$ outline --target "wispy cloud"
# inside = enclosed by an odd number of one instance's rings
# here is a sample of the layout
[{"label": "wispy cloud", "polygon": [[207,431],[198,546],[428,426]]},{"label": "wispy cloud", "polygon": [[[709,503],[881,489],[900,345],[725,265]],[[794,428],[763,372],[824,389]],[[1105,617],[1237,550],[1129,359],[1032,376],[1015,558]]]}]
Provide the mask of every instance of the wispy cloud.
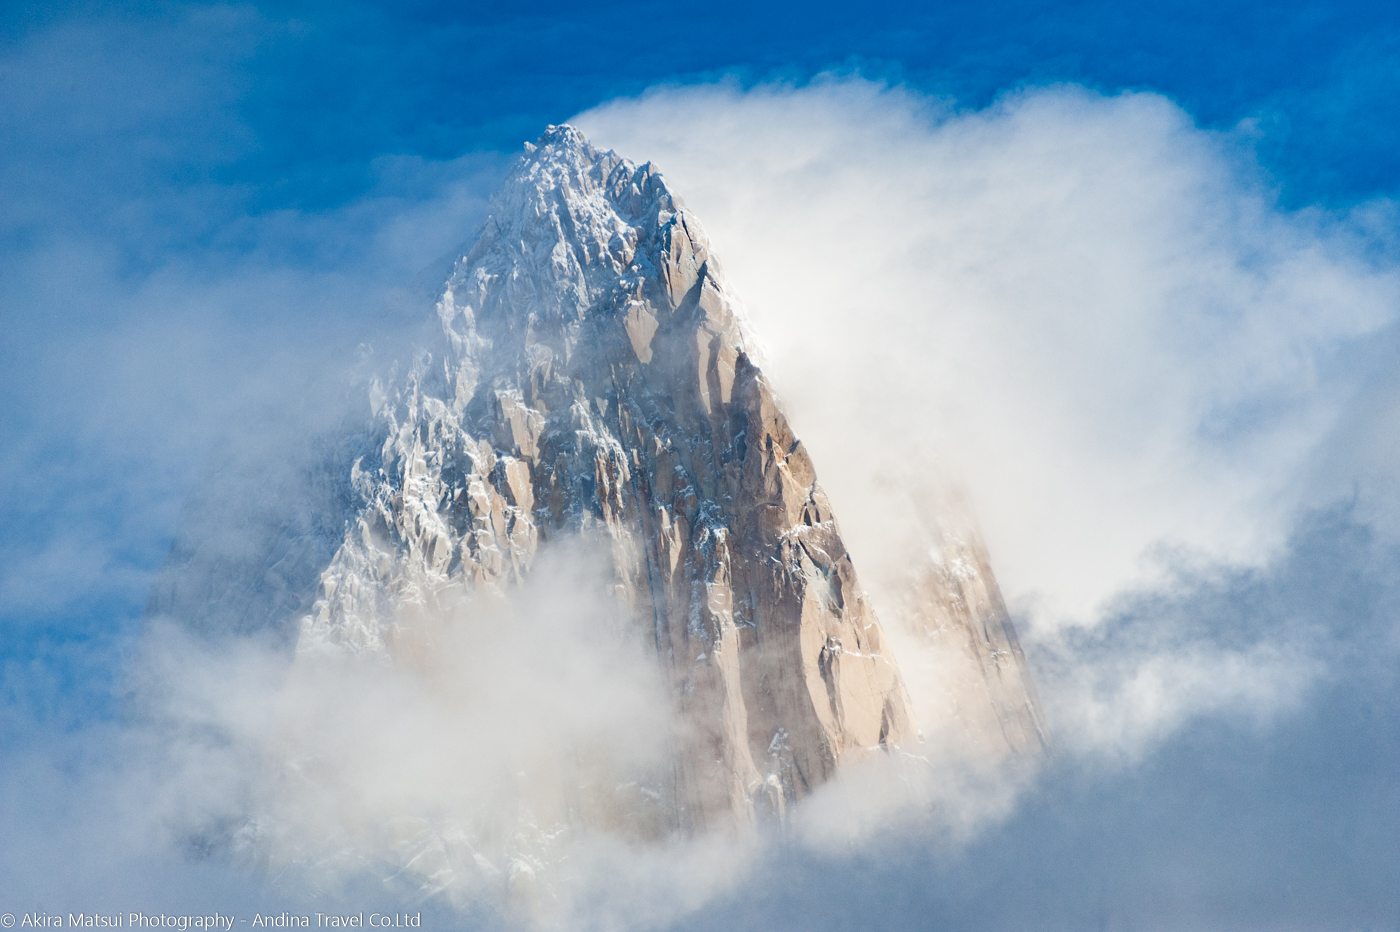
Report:
[{"label": "wispy cloud", "polygon": [[1211,560],[1258,562],[1277,550],[1307,492],[1305,474],[1343,408],[1363,389],[1345,363],[1361,341],[1388,331],[1400,310],[1400,281],[1390,263],[1372,261],[1374,239],[1355,217],[1279,210],[1254,169],[1243,140],[1195,129],[1188,115],[1155,94],[1103,96],[1070,86],[1012,93],[985,111],[961,112],[917,94],[852,78],[806,86],[664,88],[582,114],[577,121],[603,144],[658,163],[706,224],[771,356],[770,365],[858,549],[879,538],[889,511],[876,505],[875,482],[917,452],[971,486],[1004,587],[1039,623],[1090,622],[1112,595],[1154,578],[1154,548],[1174,548]]},{"label": "wispy cloud", "polygon": [[[862,573],[879,577],[899,485],[959,475],[972,489],[1003,580],[1024,618],[1062,756],[1041,790],[946,771],[948,792],[918,798],[944,812],[891,835],[882,813],[843,810],[838,792],[815,830],[758,852],[686,847],[658,857],[602,847],[572,878],[570,910],[600,925],[667,924],[708,903],[694,926],[797,918],[814,929],[882,914],[887,927],[925,914],[1023,926],[1038,904],[1080,919],[1123,914],[1114,884],[1131,891],[1169,858],[1128,868],[1111,861],[1133,838],[1092,815],[1101,795],[1128,825],[1134,794],[1163,799],[1142,818],[1171,821],[1177,783],[1207,791],[1201,761],[1229,746],[1268,773],[1270,734],[1320,749],[1319,702],[1346,682],[1348,702],[1389,711],[1393,688],[1344,678],[1367,642],[1388,645],[1382,599],[1345,604],[1345,591],[1394,591],[1383,550],[1336,542],[1366,525],[1298,526],[1300,512],[1391,476],[1384,430],[1374,399],[1394,396],[1393,378],[1374,362],[1374,346],[1392,338],[1397,298],[1385,204],[1344,215],[1278,210],[1241,137],[1202,132],[1171,102],[1148,93],[1106,97],[1073,86],[1029,90],[975,112],[857,79],[799,87],[667,87],[581,115],[582,128],[634,160],[653,158],[704,221],[768,351],[770,369],[833,497]],[[366,332],[418,313],[394,288],[465,233],[503,157],[447,163],[386,159],[383,190],[336,209],[260,214],[217,185],[182,205],[216,205],[220,248],[181,250],[135,275],[102,231],[73,226],[12,258],[18,306],[52,310],[23,324],[35,358],[9,383],[28,408],[4,472],[26,476],[35,457],[56,480],[32,483],[34,522],[69,514],[2,577],[6,604],[34,617],[79,605],[86,590],[136,592],[215,438],[269,447],[332,403],[314,392]],[[405,807],[387,791],[417,793],[408,810],[475,812],[499,782],[451,777],[506,762],[471,750],[589,732],[616,682],[576,682],[568,648],[597,661],[600,648],[567,631],[538,670],[511,666],[513,642],[456,645],[448,674],[475,673],[499,687],[481,722],[462,682],[328,667],[285,682],[266,657],[214,657],[182,668],[230,687],[207,692],[201,679],[174,705],[184,724],[218,740],[144,744],[149,735],[90,731],[83,739],[110,755],[54,761],[51,747],[7,762],[7,786],[50,786],[48,794],[8,795],[5,825],[27,840],[8,854],[7,869],[49,894],[136,887],[169,899],[184,886],[245,903],[274,901],[261,885],[214,865],[190,866],[171,824],[215,825],[252,794],[283,833],[283,858],[337,876],[336,833],[363,829],[356,845],[383,842],[376,817]],[[1190,822],[1199,847],[1287,813],[1265,807],[1216,827]],[[245,412],[278,409],[291,387],[314,394],[306,413],[263,422]],[[599,705],[562,707],[552,677],[598,693]],[[167,243],[159,212],[140,213],[127,237]],[[1357,576],[1354,587],[1301,584],[1308,567]],[[417,782],[386,778],[384,759],[408,757],[422,771]],[[111,856],[66,861],[79,839],[103,839]],[[1062,836],[1094,851],[1078,874],[1065,865]],[[311,780],[284,782],[305,757],[332,762]],[[867,882],[901,890],[873,906],[858,893]],[[983,915],[997,883],[1027,887]],[[64,511],[73,490],[108,504]],[[1045,889],[1056,880],[1085,894],[1093,903]],[[134,536],[156,541],[139,555],[121,549]],[[929,875],[967,891],[926,890]],[[1362,808],[1386,797],[1357,793]]]}]

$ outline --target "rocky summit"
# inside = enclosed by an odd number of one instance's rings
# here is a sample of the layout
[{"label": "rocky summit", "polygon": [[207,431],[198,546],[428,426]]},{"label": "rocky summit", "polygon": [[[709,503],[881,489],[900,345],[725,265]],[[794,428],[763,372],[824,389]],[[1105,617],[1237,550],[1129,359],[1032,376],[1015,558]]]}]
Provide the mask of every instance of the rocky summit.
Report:
[{"label": "rocky summit", "polygon": [[[400,606],[427,603],[448,587],[504,590],[526,583],[543,552],[569,538],[602,552],[609,590],[656,655],[680,724],[667,771],[649,796],[657,807],[651,834],[686,833],[776,818],[852,763],[920,745],[920,729],[899,667],[812,462],[752,352],[752,343],[704,230],[655,169],[596,149],[572,126],[550,127],[511,171],[472,250],[457,260],[436,304],[437,331],[406,370],[369,385],[370,426],[336,443],[304,517],[254,516],[246,549],[234,558],[203,553],[193,531],[184,532],[151,600],[151,613],[177,616],[195,627],[278,628],[294,643],[297,657],[325,649],[392,657],[413,640]],[[981,697],[957,713],[1005,751],[1034,751],[1044,739],[1033,688],[981,543],[969,522],[941,532],[937,557],[912,553],[910,582],[887,622],[960,653],[959,695]],[[213,578],[237,578],[239,587],[213,585]]]}]

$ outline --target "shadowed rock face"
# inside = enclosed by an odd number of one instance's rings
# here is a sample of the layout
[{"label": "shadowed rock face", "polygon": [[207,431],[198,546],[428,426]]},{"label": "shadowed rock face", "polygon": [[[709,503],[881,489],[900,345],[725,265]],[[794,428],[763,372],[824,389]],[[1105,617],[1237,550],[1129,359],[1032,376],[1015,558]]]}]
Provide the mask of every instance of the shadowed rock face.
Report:
[{"label": "shadowed rock face", "polygon": [[[810,459],[756,363],[704,231],[654,170],[593,149],[575,129],[553,126],[520,160],[496,199],[476,245],[456,263],[435,307],[440,327],[406,372],[370,384],[371,420],[322,444],[306,479],[305,514],[290,522],[254,507],[235,551],[200,549],[206,521],[186,527],[152,596],[151,613],[174,616],[197,630],[273,628],[295,643],[298,657],[329,650],[408,659],[433,647],[420,620],[461,601],[462,592],[506,591],[527,580],[544,551],[582,543],[601,555],[608,590],[634,629],[643,633],[668,681],[676,726],[664,772],[589,779],[595,796],[529,774],[531,825],[583,823],[644,839],[734,825],[782,812],[853,762],[921,742],[910,699]],[[1033,689],[984,552],[971,521],[945,523],[935,513],[923,525],[939,539],[918,541],[891,606],[901,631],[951,656],[947,710],[995,754],[1038,749],[1044,737]],[[233,513],[217,494],[199,514]],[[428,849],[409,839],[415,861]]]}]

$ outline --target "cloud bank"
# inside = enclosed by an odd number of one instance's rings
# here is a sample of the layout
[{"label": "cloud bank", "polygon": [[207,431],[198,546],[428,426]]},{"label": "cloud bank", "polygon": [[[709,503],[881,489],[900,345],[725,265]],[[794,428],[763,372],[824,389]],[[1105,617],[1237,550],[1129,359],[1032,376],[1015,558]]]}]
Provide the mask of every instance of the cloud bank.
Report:
[{"label": "cloud bank", "polygon": [[[598,927],[833,928],[872,922],[896,929],[939,918],[963,928],[1142,925],[1248,927],[1280,876],[1304,886],[1310,926],[1340,914],[1307,876],[1336,877],[1305,851],[1248,872],[1234,866],[1299,836],[1294,808],[1316,803],[1314,786],[1279,773],[1347,745],[1352,775],[1317,778],[1350,794],[1324,811],[1355,842],[1316,848],[1334,860],[1353,857],[1362,920],[1384,915],[1396,858],[1368,840],[1387,833],[1386,724],[1398,721],[1394,686],[1378,671],[1397,655],[1393,551],[1374,533],[1383,505],[1394,380],[1377,374],[1377,348],[1392,345],[1398,294],[1385,204],[1341,214],[1279,211],[1249,157],[1246,138],[1202,132],[1171,102],[1148,93],[1105,97],[1072,86],[1024,91],[977,113],[859,80],[831,80],[804,87],[665,87],[582,114],[576,122],[600,144],[659,164],[702,219],[766,349],[766,365],[810,448],[868,585],[881,586],[904,538],[895,520],[908,498],[957,478],[969,487],[1040,678],[1059,752],[1038,788],[945,770],[932,803],[944,811],[891,832],[881,813],[851,812],[837,792],[816,801],[810,821],[759,852],[690,847],[651,857],[602,847],[569,878],[569,914]],[[472,819],[502,785],[492,768],[568,733],[645,760],[651,749],[589,716],[644,721],[647,702],[604,676],[595,703],[577,710],[553,702],[573,645],[608,672],[617,658],[564,628],[538,671],[491,665],[519,645],[507,638],[480,657],[465,649],[425,678],[317,666],[286,682],[258,655],[188,665],[173,707],[199,741],[88,734],[111,760],[25,758],[6,765],[17,781],[55,786],[35,815],[12,789],[5,823],[44,855],[5,866],[49,893],[137,888],[168,898],[188,884],[243,904],[285,897],[216,864],[188,864],[190,836],[168,833],[169,824],[219,826],[251,799],[269,815],[271,849],[323,879],[326,896],[366,866],[337,863],[335,852],[384,844],[381,815],[404,811]],[[91,370],[115,387],[105,414],[73,413],[107,461],[193,430],[205,446],[235,406],[266,410],[288,382],[335,366],[296,354],[343,314],[370,321],[364,302],[484,193],[467,176],[447,210],[374,199],[314,218],[264,218],[249,236],[266,244],[317,244],[315,269],[262,249],[212,276],[196,262],[130,281],[104,266],[82,280],[90,295],[117,281],[120,308],[158,308],[147,327],[84,330],[89,356],[53,352],[69,385]],[[66,858],[43,839],[103,839],[89,874],[44,872]],[[33,566],[5,577],[6,593],[51,611]],[[1183,870],[1201,851],[1235,851],[1215,880]],[[85,242],[78,236],[29,258],[75,264]],[[89,561],[100,584],[131,586],[100,552]],[[295,338],[281,356],[271,320],[286,311]],[[465,669],[502,690],[484,697],[453,677]],[[394,272],[354,267],[387,248]],[[509,702],[521,685],[536,688],[544,707]],[[388,758],[406,758],[423,777],[404,783]],[[179,360],[171,375],[145,376],[155,358]],[[486,730],[472,747],[453,743],[465,726]],[[137,512],[170,508],[147,489]],[[101,533],[64,538],[79,549],[105,540]],[[136,762],[175,753],[156,775]],[[227,334],[248,336],[248,347],[227,355]],[[194,455],[179,454],[170,469],[185,478]],[[118,475],[114,496],[144,487]],[[223,671],[233,688],[208,690]]]},{"label": "cloud bank", "polygon": [[1175,731],[1205,715],[1266,716],[1292,708],[1324,672],[1327,636],[1284,617],[1248,633],[1190,625],[1173,610],[1181,598],[1222,574],[1261,571],[1283,559],[1296,526],[1311,510],[1347,500],[1384,528],[1390,522],[1395,470],[1385,454],[1396,380],[1379,365],[1375,347],[1392,345],[1400,305],[1391,204],[1365,204],[1345,213],[1281,210],[1252,158],[1249,135],[1205,132],[1169,100],[1145,92],[1104,96],[1072,85],[1025,89],[977,112],[857,78],[832,78],[802,87],[664,87],[588,111],[575,119],[598,143],[657,163],[703,221],[764,346],[767,366],[809,447],[878,609],[906,564],[919,502],[947,484],[966,486],[1031,656],[1060,749],[1120,763],[1139,760]]},{"label": "cloud bank", "polygon": [[[1251,126],[1229,135],[1202,131],[1172,102],[1152,94],[1099,95],[1074,86],[1024,89],[979,112],[853,78],[799,87],[665,87],[591,110],[575,119],[598,143],[658,164],[702,219],[766,346],[767,362],[835,504],[863,578],[878,591],[896,560],[912,492],[955,481],[968,487],[1037,674],[1057,747],[1048,772],[1012,813],[992,807],[972,843],[949,861],[936,843],[891,841],[865,861],[796,854],[692,929],[801,914],[835,925],[880,913],[893,929],[922,913],[964,928],[1192,927],[1243,928],[1393,921],[1395,859],[1347,828],[1309,852],[1297,845],[1319,823],[1341,826],[1372,820],[1387,807],[1384,772],[1395,746],[1372,729],[1394,719],[1396,687],[1380,670],[1396,658],[1393,439],[1397,291],[1394,206],[1379,201],[1342,212],[1282,210],[1251,155]],[[1345,798],[1323,803],[1309,779],[1319,754],[1346,761]],[[897,903],[866,897],[844,904],[858,886],[883,888]],[[1268,892],[1285,881],[1296,894],[1278,901]],[[889,893],[930,883],[937,893]]]},{"label": "cloud bank", "polygon": [[704,223],[770,354],[769,365],[851,529],[876,538],[861,522],[886,518],[870,504],[874,483],[935,464],[970,485],[1004,588],[1038,623],[1091,622],[1115,594],[1151,581],[1175,557],[1256,565],[1278,551],[1300,504],[1309,503],[1308,468],[1359,385],[1346,363],[1358,342],[1387,330],[1400,310],[1400,281],[1392,264],[1374,262],[1367,208],[1347,215],[1277,210],[1242,139],[1201,131],[1170,101],[1148,93],[1106,97],[1075,87],[1031,88],[976,112],[858,79],[833,79],[802,88],[766,85],[744,93],[731,85],[666,88],[590,110],[575,121],[599,143],[659,165]]}]

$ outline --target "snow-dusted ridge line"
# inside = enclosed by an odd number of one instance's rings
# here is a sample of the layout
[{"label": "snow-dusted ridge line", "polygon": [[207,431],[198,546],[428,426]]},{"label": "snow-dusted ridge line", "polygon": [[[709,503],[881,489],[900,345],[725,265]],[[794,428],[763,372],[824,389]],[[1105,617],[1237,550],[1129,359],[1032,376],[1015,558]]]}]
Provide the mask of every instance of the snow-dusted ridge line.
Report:
[{"label": "snow-dusted ridge line", "polygon": [[[528,587],[537,561],[579,543],[603,557],[600,583],[627,624],[643,635],[668,690],[672,726],[665,762],[637,771],[621,764],[580,784],[562,764],[558,781],[521,788],[526,823],[518,813],[485,813],[456,855],[444,849],[430,859],[439,885],[443,866],[543,858],[544,840],[575,827],[618,833],[641,842],[775,818],[850,766],[920,742],[899,666],[860,581],[812,461],[749,349],[752,344],[700,223],[669,190],[656,167],[595,150],[575,128],[558,125],[528,147],[494,199],[475,246],[455,263],[435,305],[437,332],[401,374],[387,373],[367,386],[369,424],[330,446],[335,453],[317,480],[334,502],[309,553],[328,553],[305,609],[284,615],[294,628],[296,664],[344,655],[411,664],[443,624],[467,638],[492,621],[475,597]],[[986,718],[1009,750],[1037,747],[1038,712],[979,543],[947,555],[979,569],[969,577],[931,569],[911,618],[931,637],[966,638],[967,670],[989,703]],[[197,586],[162,602],[162,612],[198,615]]]}]

